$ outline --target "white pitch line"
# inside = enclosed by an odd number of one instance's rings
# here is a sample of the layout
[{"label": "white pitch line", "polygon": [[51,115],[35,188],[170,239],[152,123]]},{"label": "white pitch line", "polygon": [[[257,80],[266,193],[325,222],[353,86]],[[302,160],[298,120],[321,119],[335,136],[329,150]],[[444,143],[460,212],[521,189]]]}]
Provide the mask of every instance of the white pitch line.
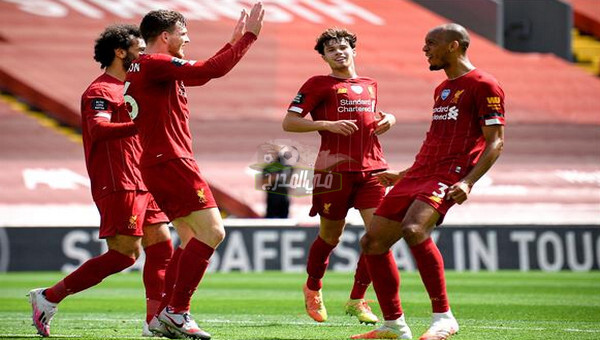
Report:
[{"label": "white pitch line", "polygon": [[522,327],[516,327],[496,326],[465,326],[460,328],[473,328],[484,329],[505,330],[511,330],[520,331],[526,329],[530,330],[543,331],[547,329],[547,328],[538,327],[534,328],[526,327],[528,328]]},{"label": "white pitch line", "polygon": [[[2,334],[2,338],[14,337],[15,338],[35,338],[39,339],[41,337],[37,334],[33,334],[29,335],[25,334]],[[51,337],[71,338],[81,338],[81,336],[75,335],[64,335],[56,334],[52,333]]]},{"label": "white pitch line", "polygon": [[[218,319],[207,319],[197,318],[200,323],[226,324],[249,325],[262,325],[272,323],[283,325],[300,326],[305,325],[313,327],[334,327],[355,325],[357,323],[351,321],[345,322],[336,321],[335,323],[324,324],[320,323],[316,324],[311,321],[282,321],[266,319],[261,321]],[[512,331],[534,330],[537,331],[555,331],[587,333],[600,333],[600,329],[581,329],[573,328],[561,329],[541,327],[524,327],[502,326],[469,325],[463,322],[462,324],[463,329],[473,328],[478,329],[503,330]],[[90,322],[99,321],[137,323],[142,321],[139,319],[125,319],[103,318],[77,318],[78,321],[86,321]],[[18,321],[23,320],[22,318],[4,318],[5,321]],[[72,336],[63,336],[67,338]]]},{"label": "white pitch line", "polygon": [[577,332],[594,333],[600,333],[600,330],[590,329],[589,330],[575,329],[570,328],[568,329],[564,329],[564,331],[569,332]]}]

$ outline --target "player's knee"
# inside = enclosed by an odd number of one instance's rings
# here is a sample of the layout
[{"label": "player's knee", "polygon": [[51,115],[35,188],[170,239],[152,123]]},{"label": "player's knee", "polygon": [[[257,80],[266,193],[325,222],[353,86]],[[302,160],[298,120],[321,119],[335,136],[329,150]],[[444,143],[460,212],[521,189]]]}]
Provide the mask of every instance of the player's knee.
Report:
[{"label": "player's knee", "polygon": [[339,243],[341,236],[341,234],[333,234],[327,233],[329,234],[323,234],[319,235],[327,244],[335,246]]},{"label": "player's knee", "polygon": [[225,239],[226,233],[224,228],[222,227],[223,228],[216,229],[214,233],[214,237],[217,242],[220,243]]},{"label": "player's knee", "polygon": [[426,237],[426,231],[421,225],[413,223],[407,223],[402,225],[402,230],[403,236],[407,243],[411,245],[417,244]]},{"label": "player's knee", "polygon": [[339,243],[344,229],[345,223],[345,219],[337,220],[329,220],[321,217],[321,222],[319,232],[319,236],[322,240],[331,245],[335,246]]},{"label": "player's knee", "polygon": [[168,226],[164,223],[159,223],[161,224],[156,224],[144,226],[144,234],[142,237],[142,243],[144,247],[152,245],[158,243],[170,240],[171,239],[170,232]]},{"label": "player's knee", "polygon": [[369,250],[371,245],[371,241],[370,237],[366,234],[362,236],[360,240],[361,251],[364,253],[368,253],[368,249]]},{"label": "player's knee", "polygon": [[206,239],[206,243],[215,248],[225,239],[226,233],[224,227],[222,223],[218,224],[212,225],[207,234],[202,233],[206,236],[201,236]]},{"label": "player's knee", "polygon": [[120,246],[122,247],[116,247],[110,248],[122,254],[135,260],[136,260],[140,257],[141,252],[139,247],[126,247]]},{"label": "player's knee", "polygon": [[108,241],[108,248],[112,250],[116,251],[128,257],[132,258],[136,260],[138,259],[141,253],[141,246],[139,242],[112,242]]},{"label": "player's knee", "polygon": [[364,254],[378,254],[384,252],[385,252],[384,246],[378,241],[373,237],[367,233],[360,239],[360,241],[361,249]]},{"label": "player's knee", "polygon": [[136,247],[127,250],[128,254],[124,254],[136,260],[140,257],[141,252],[140,247]]}]

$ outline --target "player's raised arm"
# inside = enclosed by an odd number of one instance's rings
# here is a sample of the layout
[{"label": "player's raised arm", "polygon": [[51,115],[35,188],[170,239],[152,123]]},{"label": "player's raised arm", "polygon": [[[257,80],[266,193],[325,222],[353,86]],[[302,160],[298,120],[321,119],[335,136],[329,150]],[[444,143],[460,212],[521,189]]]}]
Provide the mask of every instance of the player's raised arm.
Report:
[{"label": "player's raised arm", "polygon": [[264,11],[263,6],[261,2],[258,2],[254,4],[246,21],[245,30],[246,32],[250,32],[257,36],[258,36],[262,27],[264,15]]},{"label": "player's raised arm", "polygon": [[248,16],[247,12],[243,9],[241,12],[240,17],[237,22],[234,28],[234,32],[233,33],[230,42],[228,43],[232,45],[234,44],[242,37],[245,32],[246,21],[248,17]]},{"label": "player's raised arm", "polygon": [[[232,44],[226,44],[217,54],[205,61],[186,60],[184,50],[190,41],[184,17],[172,11],[152,11],[145,16],[140,25],[142,33],[147,41],[147,54],[152,62],[143,66],[150,69],[150,78],[159,81],[182,80],[189,84],[196,85],[206,83],[209,79],[223,77],[239,62],[257,38],[262,26],[264,11],[260,2],[253,6],[249,15],[242,12],[234,30],[231,40]],[[163,20],[162,16],[166,16],[168,20]]]},{"label": "player's raised arm", "polygon": [[[229,42],[224,45],[220,50],[216,52],[214,56],[220,55],[225,52],[241,38],[245,32],[245,28],[246,22],[248,16],[247,12],[243,9],[237,22],[233,33],[231,38]],[[206,77],[204,78],[187,79],[185,82],[185,86],[202,86],[214,78]]]},{"label": "player's raised arm", "polygon": [[152,57],[155,61],[152,66],[152,77],[157,80],[182,80],[187,82],[202,79],[208,79],[219,78],[227,74],[240,61],[247,51],[252,43],[256,40],[256,36],[247,32],[236,44],[224,49],[222,53],[217,54],[206,61],[202,61],[186,60],[175,57],[164,55],[156,55]]}]

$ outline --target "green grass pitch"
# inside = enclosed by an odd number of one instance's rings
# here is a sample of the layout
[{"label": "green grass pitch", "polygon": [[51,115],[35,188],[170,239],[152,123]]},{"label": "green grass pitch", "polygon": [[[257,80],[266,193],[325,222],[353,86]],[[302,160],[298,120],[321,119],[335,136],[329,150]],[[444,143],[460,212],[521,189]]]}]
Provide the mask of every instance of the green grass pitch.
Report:
[{"label": "green grass pitch", "polygon": [[[457,340],[542,339],[600,339],[600,272],[578,273],[567,272],[551,273],[531,272],[527,273],[502,271],[494,273],[447,272],[448,288],[453,310],[461,326],[461,332],[453,338]],[[356,320],[344,315],[343,308],[351,287],[352,274],[327,272],[324,283],[324,298],[330,317],[326,323],[317,324],[304,314],[301,287],[306,275],[274,272],[259,273],[208,273],[193,297],[192,312],[199,324],[213,335],[213,339],[283,340],[308,339],[347,339],[350,335],[371,330],[372,326],[359,325]],[[140,335],[145,306],[140,272],[114,275],[90,290],[67,298],[61,304],[52,324],[52,339],[142,339]],[[31,314],[26,295],[30,289],[50,285],[63,276],[59,273],[0,273],[0,339],[20,339],[37,337],[30,318]],[[416,339],[429,325],[430,305],[418,274],[402,272],[401,296],[407,320]],[[370,288],[368,298],[375,300],[374,292]],[[375,313],[381,315],[377,305],[372,304]]]}]

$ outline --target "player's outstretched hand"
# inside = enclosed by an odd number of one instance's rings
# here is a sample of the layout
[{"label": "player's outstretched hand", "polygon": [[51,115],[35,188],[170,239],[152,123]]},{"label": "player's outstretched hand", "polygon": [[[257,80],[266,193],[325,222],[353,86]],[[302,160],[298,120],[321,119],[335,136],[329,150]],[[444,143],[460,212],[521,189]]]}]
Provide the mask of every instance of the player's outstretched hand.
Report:
[{"label": "player's outstretched hand", "polygon": [[231,45],[235,44],[243,35],[245,32],[246,20],[247,22],[248,15],[245,9],[243,9],[234,29],[234,31],[231,39],[230,42]]},{"label": "player's outstretched hand", "polygon": [[339,120],[337,121],[330,121],[327,126],[327,130],[333,133],[340,134],[347,136],[359,130],[356,124],[356,120]]},{"label": "player's outstretched hand", "polygon": [[258,36],[262,27],[263,22],[264,12],[263,6],[261,2],[256,2],[253,6],[246,22],[245,31],[251,32]]},{"label": "player's outstretched hand", "polygon": [[396,119],[394,115],[389,113],[386,113],[382,111],[380,111],[381,119],[377,122],[377,126],[374,132],[376,135],[380,135],[386,132],[396,123]]},{"label": "player's outstretched hand", "polygon": [[375,175],[380,183],[384,186],[389,187],[387,186],[392,186],[399,182],[404,176],[407,170],[402,171],[392,170],[388,170],[383,172],[375,174]]},{"label": "player's outstretched hand", "polygon": [[459,181],[451,186],[448,191],[446,199],[452,199],[459,205],[463,203],[467,200],[471,190],[471,185],[463,181]]}]

